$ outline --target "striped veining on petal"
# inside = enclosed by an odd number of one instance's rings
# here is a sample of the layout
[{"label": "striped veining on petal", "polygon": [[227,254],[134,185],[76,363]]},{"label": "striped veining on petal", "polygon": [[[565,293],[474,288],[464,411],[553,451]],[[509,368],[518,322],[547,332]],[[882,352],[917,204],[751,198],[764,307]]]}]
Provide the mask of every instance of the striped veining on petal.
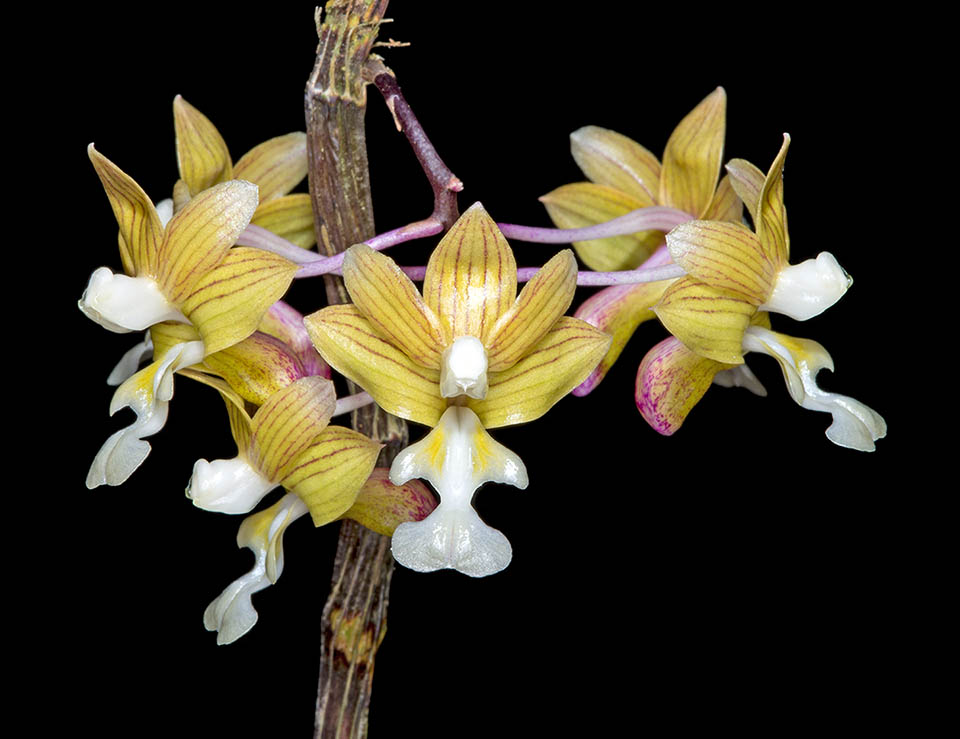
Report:
[{"label": "striped veining on petal", "polygon": [[[163,235],[163,228],[152,201],[133,179],[100,153],[90,144],[86,150],[106,193],[120,230],[121,255],[125,273],[132,275],[156,277],[160,246]],[[128,253],[123,253],[125,247]]]},{"label": "striped veining on petal", "polygon": [[439,394],[440,371],[418,365],[405,354],[381,337],[353,304],[328,307],[305,317],[304,323],[317,350],[332,367],[368,392],[381,407],[397,416],[432,426],[438,421],[446,407],[446,401]]},{"label": "striped veining on petal", "polygon": [[755,228],[760,241],[771,260],[780,267],[787,264],[789,256],[789,240],[783,196],[783,168],[790,141],[789,134],[784,134],[781,148],[765,179],[758,202],[759,214]]},{"label": "striped veining on petal", "polygon": [[611,337],[580,320],[564,316],[559,319],[553,327],[533,349],[509,369],[490,375],[487,396],[482,400],[469,399],[468,406],[480,417],[486,429],[529,421],[539,417],[587,377],[607,351]]},{"label": "striped veining on petal", "polygon": [[263,474],[273,481],[278,482],[287,474],[293,461],[327,425],[334,411],[336,399],[332,382],[317,376],[300,379],[272,395],[254,415],[252,426],[255,458]]},{"label": "striped veining on petal", "polygon": [[259,144],[241,157],[234,167],[233,177],[255,183],[259,187],[261,204],[286,195],[307,176],[306,134],[302,132],[294,132],[273,138]]},{"label": "striped veining on petal", "polygon": [[743,159],[732,159],[727,163],[726,168],[733,188],[746,207],[755,225],[757,221],[757,207],[763,187],[765,177],[762,171],[754,165]]},{"label": "striped veining on petal", "polygon": [[571,152],[577,164],[589,180],[600,185],[608,186],[627,194],[639,201],[639,208],[656,204],[660,186],[661,164],[652,153],[629,137],[611,130],[595,126],[584,126],[571,134]]},{"label": "striped veining on petal", "polygon": [[572,250],[564,250],[553,257],[523,288],[513,306],[501,316],[492,332],[488,348],[488,371],[495,372],[505,370],[514,364],[545,335],[570,306],[576,289],[577,264]]},{"label": "striped veining on petal", "polygon": [[439,369],[441,356],[444,348],[442,331],[439,320],[425,302],[413,283],[390,258],[361,243],[348,249],[343,262],[343,276],[348,291],[354,303],[376,329],[389,341],[422,366]]},{"label": "striped veining on petal", "polygon": [[187,184],[190,194],[194,196],[213,185],[229,180],[232,176],[232,163],[227,145],[214,125],[198,110],[178,95],[174,100],[174,119],[178,165],[181,179]]},{"label": "striped veining on petal", "polygon": [[732,292],[758,306],[766,300],[772,290],[777,270],[765,253],[756,235],[742,224],[716,221],[693,221],[677,227],[667,235],[667,243],[672,259],[694,277],[714,287]]}]

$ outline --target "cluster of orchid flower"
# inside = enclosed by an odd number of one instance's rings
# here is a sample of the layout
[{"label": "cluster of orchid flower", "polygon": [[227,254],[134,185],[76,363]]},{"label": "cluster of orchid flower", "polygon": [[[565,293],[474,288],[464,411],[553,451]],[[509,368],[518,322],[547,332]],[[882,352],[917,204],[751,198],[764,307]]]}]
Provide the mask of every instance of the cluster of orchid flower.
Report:
[{"label": "cluster of orchid flower", "polygon": [[[307,176],[306,135],[297,132],[261,143],[234,164],[218,129],[201,113],[178,96],[174,115],[179,176],[170,198],[155,204],[132,179],[90,145],[89,154],[117,219],[123,275],[102,267],[94,272],[79,304],[85,314],[113,332],[146,332],[144,340],[125,355],[107,381],[117,386],[109,412],[130,407],[137,420],[108,438],[89,469],[87,487],[124,483],[151,451],[145,439],[164,426],[176,374],[204,383],[221,393],[238,453],[232,460],[197,461],[186,493],[199,508],[233,514],[249,513],[277,486],[286,492],[275,504],[244,519],[237,541],[255,552],[255,566],[211,603],[203,620],[223,644],[236,640],[257,622],[250,596],[278,579],[283,566],[282,535],[291,522],[309,513],[317,527],[346,516],[391,538],[395,560],[416,571],[453,568],[476,578],[501,571],[513,556],[507,538],[481,520],[470,504],[475,491],[487,481],[526,487],[528,479],[523,460],[489,436],[488,429],[536,420],[568,393],[585,396],[602,380],[639,324],[656,316],[671,335],[650,350],[638,369],[635,399],[641,415],[660,434],[673,434],[712,383],[766,392],[744,362],[746,352],[766,353],[780,362],[791,396],[803,407],[833,414],[827,437],[840,446],[869,451],[886,430],[881,416],[852,398],[819,390],[814,377],[832,361],[822,345],[772,331],[769,312],[804,320],[822,312],[842,296],[852,282],[830,254],[790,266],[782,174],[789,136],[766,174],[748,161],[731,159],[721,180],[726,94],[718,88],[680,122],[667,143],[662,162],[639,144],[610,130],[587,126],[572,135],[573,157],[590,181],[563,186],[541,198],[558,229],[496,224],[479,203],[470,207],[440,240],[425,268],[401,267],[378,250],[422,233],[405,229],[352,246],[336,258],[317,255],[310,196],[291,192]],[[330,424],[331,418],[368,402],[432,430],[399,453],[389,469],[375,467],[381,445],[356,431]],[[294,278],[331,272],[341,273],[351,301],[304,316],[282,300]],[[580,271],[570,248],[557,253],[539,271],[518,270],[508,239],[571,244],[588,270]],[[336,399],[331,368],[366,392]],[[567,317],[578,284],[605,286]]]}]

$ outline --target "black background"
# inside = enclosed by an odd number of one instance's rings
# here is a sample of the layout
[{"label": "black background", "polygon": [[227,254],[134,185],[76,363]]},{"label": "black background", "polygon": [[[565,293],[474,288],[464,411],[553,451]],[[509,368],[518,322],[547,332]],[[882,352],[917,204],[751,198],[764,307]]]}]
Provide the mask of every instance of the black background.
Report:
[{"label": "black background", "polygon": [[[939,541],[919,537],[925,505],[903,444],[921,431],[911,405],[909,366],[921,353],[901,324],[908,296],[897,286],[914,234],[892,214],[912,176],[903,161],[892,160],[888,142],[903,135],[895,112],[912,103],[896,54],[910,32],[890,27],[866,31],[856,17],[809,20],[724,8],[709,16],[686,6],[629,10],[634,3],[583,3],[573,12],[533,3],[515,15],[508,4],[394,3],[381,35],[412,43],[382,52],[442,157],[465,184],[461,209],[480,199],[497,221],[550,225],[537,196],[582,177],[569,154],[568,133],[590,123],[625,132],[659,156],[674,125],[719,84],[728,94],[726,157],[744,157],[766,171],[787,131],[793,136],[785,177],[794,263],[830,250],[856,281],[839,305],[804,325],[775,319],[774,329],[821,341],[835,358],[836,375],[824,371],[820,385],[863,401],[887,417],[891,434],[872,455],[834,447],[823,435],[830,417],[795,406],[772,358],[749,358],[769,397],[714,387],[673,438],[660,437],[643,423],[631,400],[636,367],[648,348],[666,335],[655,322],[642,326],[605,382],[590,398],[565,398],[544,419],[493,434],[525,460],[532,482],[526,491],[492,485],[478,494],[476,508],[514,544],[514,561],[504,573],[478,581],[448,571],[423,576],[398,567],[393,579],[387,636],[377,657],[370,736],[601,735],[728,728],[778,735],[788,730],[912,721],[911,675],[925,646],[916,611],[926,596],[922,562],[937,556]],[[259,141],[303,127],[302,99],[316,44],[311,4],[254,10],[72,11],[57,17],[56,71],[42,81],[46,119],[57,121],[49,170],[62,203],[40,228],[72,234],[56,257],[57,354],[73,369],[49,379],[54,433],[70,450],[57,467],[42,582],[38,670],[29,678],[64,714],[34,718],[110,737],[168,733],[191,736],[310,736],[323,609],[338,529],[296,524],[285,537],[286,568],[278,584],[255,596],[260,623],[237,643],[219,648],[200,620],[207,603],[250,567],[250,553],[234,546],[240,519],[199,511],[182,495],[194,460],[234,455],[222,406],[209,390],[179,379],[165,430],[150,439],[154,453],[124,486],[86,491],[83,477],[100,444],[128,418],[108,418],[107,373],[135,339],[109,334],[74,308],[93,268],[119,265],[112,214],[84,150],[91,141],[158,200],[169,195],[176,176],[171,101],[180,93],[216,123],[235,159]],[[375,90],[371,88],[367,120],[376,226],[382,232],[428,214],[430,190]],[[322,284],[297,284],[290,301],[306,313],[322,306]],[[523,267],[544,263],[553,248],[516,243],[515,254]],[[422,264],[433,241],[392,252],[401,263]]]}]

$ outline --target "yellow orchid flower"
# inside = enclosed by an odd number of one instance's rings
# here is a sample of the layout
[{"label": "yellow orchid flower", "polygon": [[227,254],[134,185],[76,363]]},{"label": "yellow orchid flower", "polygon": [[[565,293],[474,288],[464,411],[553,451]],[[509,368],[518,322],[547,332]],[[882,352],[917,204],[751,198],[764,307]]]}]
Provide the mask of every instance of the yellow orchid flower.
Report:
[{"label": "yellow orchid flower", "polygon": [[[78,306],[89,317],[114,332],[140,331],[151,327],[154,362],[123,380],[112,398],[110,413],[129,405],[137,415],[135,423],[111,436],[98,453],[87,477],[87,487],[122,484],[143,461],[151,448],[142,438],[157,432],[166,420],[167,405],[173,393],[173,374],[253,334],[267,308],[284,294],[297,268],[288,260],[258,249],[232,246],[257,207],[257,187],[250,183],[236,180],[218,184],[197,195],[165,224],[152,202],[134,180],[89,145],[88,154],[103,185],[120,228],[119,241],[124,274],[115,274],[105,266],[94,271]],[[122,367],[115,370],[115,380],[132,369],[132,359],[141,357],[146,347],[140,344]],[[159,331],[164,337],[162,350],[157,348]]]},{"label": "yellow orchid flower", "polygon": [[[760,313],[744,332],[743,351],[767,354],[780,363],[790,394],[797,403],[807,409],[831,413],[834,420],[826,432],[828,439],[839,446],[865,451],[874,451],[876,441],[886,435],[886,423],[880,415],[862,403],[849,397],[821,390],[816,383],[816,374],[823,368],[833,369],[832,358],[818,342],[791,337],[771,331],[765,313]],[[672,336],[654,347],[642,361],[637,375],[636,390],[636,406],[651,426],[661,434],[672,435],[712,384],[746,387],[761,396],[767,392],[744,364],[725,364],[699,355]]]},{"label": "yellow orchid flower", "polygon": [[516,263],[510,246],[480,203],[467,210],[438,244],[427,265],[422,294],[391,259],[360,244],[349,249],[343,264],[344,279],[353,303],[325,308],[305,318],[305,325],[320,353],[332,367],[365,389],[389,413],[436,428],[424,439],[399,454],[390,471],[395,485],[420,476],[432,482],[442,497],[439,507],[426,521],[402,524],[394,534],[393,553],[400,563],[423,572],[448,566],[477,577],[506,567],[512,555],[506,538],[481,522],[470,504],[474,492],[485,481],[507,482],[521,488],[527,485],[526,471],[518,457],[491,438],[485,429],[535,420],[585,378],[607,350],[609,337],[582,321],[563,315],[572,301],[576,282],[576,262],[569,249],[554,256],[517,295]]},{"label": "yellow orchid flower", "polygon": [[264,228],[305,249],[311,248],[316,242],[312,206],[307,193],[288,194],[307,176],[306,133],[295,132],[270,139],[258,145],[245,154],[234,165],[226,143],[217,129],[202,113],[178,95],[173,104],[179,179],[174,188],[174,211],[178,212],[190,198],[217,184],[235,179],[251,182],[259,187],[259,203],[249,223]]},{"label": "yellow orchid flower", "polygon": [[[723,88],[717,88],[690,112],[675,128],[668,140],[661,163],[649,150],[622,134],[595,126],[584,127],[571,134],[571,149],[575,161],[590,181],[565,185],[540,198],[558,228],[579,228],[605,222],[641,208],[664,205],[683,212],[691,219],[702,218],[736,221],[741,219],[742,207],[727,177],[720,180],[725,129],[726,95]],[[578,256],[591,269],[601,271],[633,269],[645,261],[664,239],[661,231],[644,231],[635,234],[574,243]]]},{"label": "yellow orchid flower", "polygon": [[724,363],[739,364],[743,362],[743,335],[757,311],[781,312],[801,321],[819,314],[842,297],[852,281],[828,251],[797,265],[789,265],[789,238],[783,198],[782,170],[790,140],[786,133],[780,151],[765,178],[756,167],[742,160],[734,160],[729,167],[733,186],[751,213],[754,231],[741,224],[711,220],[698,220],[678,226],[666,236],[671,258],[688,272],[668,287],[653,310],[668,330],[689,348],[702,356]]}]

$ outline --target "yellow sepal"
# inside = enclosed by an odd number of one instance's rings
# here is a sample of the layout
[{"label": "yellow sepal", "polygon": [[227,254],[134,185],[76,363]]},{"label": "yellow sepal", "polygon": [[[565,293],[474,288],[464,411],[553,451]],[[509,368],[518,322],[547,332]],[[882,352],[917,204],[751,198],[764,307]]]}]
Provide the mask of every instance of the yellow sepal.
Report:
[{"label": "yellow sepal", "polygon": [[316,243],[316,238],[311,201],[309,194],[298,193],[281,197],[265,202],[261,202],[251,220],[251,224],[264,228],[304,249],[311,249]]},{"label": "yellow sepal", "polygon": [[669,206],[689,213],[695,217],[701,217],[711,203],[718,180],[722,161],[725,126],[726,96],[723,88],[718,88],[709,95],[680,122],[671,134],[664,151],[660,183],[659,204]]},{"label": "yellow sepal", "polygon": [[464,212],[439,243],[429,259],[423,286],[423,294],[426,304],[440,320],[444,335],[444,346],[461,336],[473,336],[486,344],[498,318],[510,308],[516,297],[516,264],[510,245],[480,203],[476,203]]},{"label": "yellow sepal", "polygon": [[[647,203],[609,186],[591,183],[575,183],[560,187],[539,198],[557,228],[579,228],[599,224],[624,215],[639,208],[646,207]],[[663,232],[651,230],[614,237],[572,243],[577,254],[588,268],[598,271],[615,271],[635,268],[648,258],[658,245],[663,243]]]},{"label": "yellow sepal", "polygon": [[315,526],[321,526],[343,515],[354,503],[361,488],[369,477],[374,467],[382,445],[353,430],[337,426],[329,426],[316,437],[297,459],[294,467],[281,483],[285,488],[298,495],[307,506]]},{"label": "yellow sepal", "polygon": [[125,272],[129,275],[156,277],[160,245],[163,238],[163,228],[153,203],[138,184],[112,162],[95,150],[91,143],[88,147],[88,155],[104,188],[120,229],[120,242],[121,257]]},{"label": "yellow sepal", "polygon": [[714,288],[687,276],[679,279],[667,289],[654,311],[667,329],[690,349],[702,356],[730,364],[743,364],[742,340],[744,332],[757,308],[750,302]]},{"label": "yellow sepal", "polygon": [[491,428],[530,421],[539,417],[586,378],[605,354],[610,344],[610,337],[583,321],[570,317],[561,317],[537,345],[518,362],[504,372],[490,373],[488,391],[484,400],[468,399],[467,406],[477,414],[485,428]]},{"label": "yellow sepal", "polygon": [[444,339],[440,321],[434,312],[427,306],[413,282],[403,273],[393,260],[363,244],[358,244],[347,249],[343,263],[344,282],[353,302],[379,334],[421,366],[438,370],[444,347]]},{"label": "yellow sepal", "polygon": [[180,307],[200,281],[204,280],[221,261],[248,223],[257,206],[257,187],[245,181],[233,180],[212,187],[193,197],[168,223],[161,248],[158,281],[167,299]]},{"label": "yellow sepal", "polygon": [[336,405],[336,397],[333,384],[330,380],[318,377],[305,377],[294,382],[270,396],[254,415],[251,428],[253,437],[252,459],[260,472],[271,481],[279,482],[290,474],[298,459],[328,424]]},{"label": "yellow sepal", "polygon": [[758,207],[758,217],[755,223],[755,231],[770,259],[779,266],[787,265],[789,257],[789,239],[783,195],[783,180],[782,175],[785,159],[790,143],[790,136],[784,133],[782,146],[768,172],[759,196]]},{"label": "yellow sepal", "polygon": [[576,288],[577,264],[572,251],[568,249],[558,253],[545,264],[523,288],[513,306],[499,318],[487,346],[488,356],[488,371],[495,372],[502,371],[514,365],[532,347],[537,344],[569,307],[573,299]]},{"label": "yellow sepal", "polygon": [[178,165],[181,179],[185,182],[192,197],[214,185],[232,179],[232,163],[228,148],[223,138],[208,118],[178,95],[174,100],[174,119]]},{"label": "yellow sepal", "polygon": [[258,145],[242,156],[233,169],[233,178],[245,180],[255,183],[259,187],[261,204],[286,195],[307,176],[306,134],[302,132],[295,132],[270,139]]},{"label": "yellow sepal", "polygon": [[406,419],[432,426],[436,424],[448,404],[439,394],[440,372],[417,364],[380,335],[353,304],[328,307],[305,317],[304,324],[317,350],[332,367],[367,391],[384,410]]},{"label": "yellow sepal", "polygon": [[181,308],[201,334],[208,354],[216,352],[242,340],[253,333],[266,310],[286,292],[297,270],[297,265],[281,257],[259,249],[244,247],[236,247],[229,250],[220,264],[202,277]]},{"label": "yellow sepal", "polygon": [[208,369],[224,379],[241,398],[257,406],[264,404],[269,397],[306,374],[297,356],[282,341],[259,331],[257,331],[241,341],[206,357],[203,363]]},{"label": "yellow sepal", "polygon": [[640,203],[637,207],[645,207],[657,204],[657,196],[660,188],[661,164],[650,151],[628,137],[614,131],[595,126],[586,126],[571,134],[571,151],[574,159],[587,178],[596,184],[610,187],[628,195]]}]

